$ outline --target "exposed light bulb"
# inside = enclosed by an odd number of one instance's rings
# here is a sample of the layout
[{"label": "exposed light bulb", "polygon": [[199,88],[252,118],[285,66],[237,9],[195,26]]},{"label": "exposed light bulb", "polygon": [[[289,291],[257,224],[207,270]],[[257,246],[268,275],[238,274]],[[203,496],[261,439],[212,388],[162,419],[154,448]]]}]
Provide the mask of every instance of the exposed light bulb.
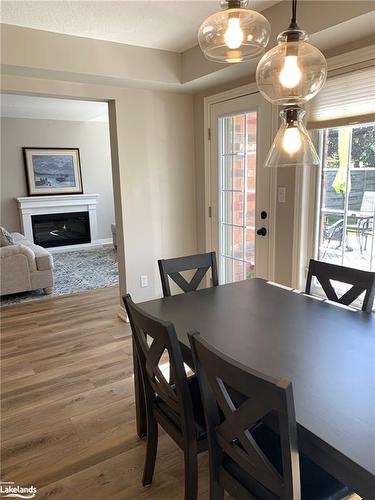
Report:
[{"label": "exposed light bulb", "polygon": [[287,88],[293,88],[297,86],[301,79],[302,73],[298,65],[298,60],[297,56],[293,55],[291,56],[286,56],[285,59],[283,68],[280,73],[279,79],[282,85]]},{"label": "exposed light bulb", "polygon": [[297,127],[289,127],[285,130],[282,145],[283,149],[289,154],[292,155],[298,152],[302,145],[301,134]]},{"label": "exposed light bulb", "polygon": [[240,21],[239,17],[232,17],[228,19],[228,26],[226,31],[224,35],[225,42],[229,49],[236,49],[240,47],[243,41],[244,36],[242,30],[240,26]]}]

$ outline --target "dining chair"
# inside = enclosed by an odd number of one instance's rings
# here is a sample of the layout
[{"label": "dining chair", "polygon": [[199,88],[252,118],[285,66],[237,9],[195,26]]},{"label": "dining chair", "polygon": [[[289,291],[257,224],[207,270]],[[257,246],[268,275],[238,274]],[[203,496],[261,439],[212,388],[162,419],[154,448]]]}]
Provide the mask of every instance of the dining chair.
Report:
[{"label": "dining chair", "polygon": [[[309,265],[305,293],[311,295],[312,279],[315,276],[322,287],[325,294],[329,300],[348,306],[351,304],[365,291],[365,294],[362,305],[362,311],[371,312],[373,307],[375,295],[375,273],[373,272],[346,267],[311,259]],[[342,295],[338,296],[331,282],[333,280],[352,285],[350,289]]]},{"label": "dining chair", "polygon": [[[218,286],[218,277],[216,260],[216,256],[215,252],[208,252],[210,253],[200,254],[168,259],[162,259],[158,260],[159,269],[161,278],[163,293],[164,297],[171,296],[169,278],[173,280],[184,293],[196,290],[202,281],[208,270],[211,268],[212,280],[212,286]],[[187,281],[181,274],[181,272],[196,270],[196,271],[191,280]]]},{"label": "dining chair", "polygon": [[[126,295],[123,299],[130,322],[136,352],[140,367],[146,406],[147,428],[147,442],[145,463],[142,482],[144,486],[151,484],[153,477],[157,452],[158,438],[158,424],[163,428],[184,452],[185,464],[185,500],[197,500],[197,454],[207,450],[207,437],[203,411],[198,383],[195,375],[187,377],[179,344],[173,324],[159,320],[147,314],[132,301],[130,295]],[[168,376],[162,364],[169,372]]]},{"label": "dining chair", "polygon": [[203,401],[207,429],[210,469],[210,500],[223,500],[225,490],[236,500],[272,499],[295,500],[303,499],[314,500],[337,500],[345,497],[348,493],[348,489],[305,456],[299,453],[297,439],[297,429],[292,384],[284,379],[276,380],[249,369],[223,354],[210,345],[196,332],[189,334],[189,337]]}]

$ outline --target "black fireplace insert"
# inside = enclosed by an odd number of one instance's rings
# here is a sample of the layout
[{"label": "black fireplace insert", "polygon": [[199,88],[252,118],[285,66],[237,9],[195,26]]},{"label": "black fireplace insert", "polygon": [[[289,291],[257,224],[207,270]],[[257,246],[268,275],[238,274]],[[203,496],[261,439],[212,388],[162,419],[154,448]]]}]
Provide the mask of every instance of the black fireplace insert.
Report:
[{"label": "black fireplace insert", "polygon": [[34,239],[34,243],[46,248],[87,243],[91,243],[89,216],[89,212],[76,212],[72,213],[60,213],[54,214],[32,215],[32,224]]}]

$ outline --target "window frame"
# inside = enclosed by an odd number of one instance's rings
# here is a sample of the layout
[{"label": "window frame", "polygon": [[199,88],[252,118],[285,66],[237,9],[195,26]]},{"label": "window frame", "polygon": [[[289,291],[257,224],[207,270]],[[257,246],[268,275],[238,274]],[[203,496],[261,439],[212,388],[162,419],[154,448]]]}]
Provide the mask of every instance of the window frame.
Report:
[{"label": "window frame", "polygon": [[[317,174],[317,169],[309,167],[302,167],[295,170],[294,201],[293,239],[292,258],[292,272],[291,287],[304,291],[309,261],[312,258],[316,258],[315,250],[317,247],[316,242],[317,232],[315,228],[316,213],[318,209],[318,202],[320,198],[320,187],[317,181],[319,178]],[[352,72],[368,66],[375,66],[375,59],[369,55],[375,50],[375,45],[371,45],[366,47],[342,54],[328,59],[328,77]],[[314,130],[311,132],[312,140],[321,158],[321,151],[317,135]],[[348,118],[346,122],[339,125],[351,125],[352,119]],[[309,119],[309,105],[307,105],[307,115]]]},{"label": "window frame", "polygon": [[[300,273],[300,282],[304,284],[296,288],[303,290],[308,268],[309,258],[319,259],[321,225],[321,215],[323,210],[321,206],[322,194],[323,176],[324,168],[323,164],[325,160],[323,152],[325,140],[324,135],[325,131],[349,126],[352,130],[357,127],[375,124],[374,121],[361,124],[352,124],[312,130],[310,133],[312,140],[319,153],[321,160],[319,168],[301,171],[299,182],[302,184],[303,190],[307,199],[307,211],[308,217],[303,219],[307,222],[307,228],[312,236],[310,239],[306,233],[304,238],[307,242],[306,248],[307,248],[304,271]],[[350,215],[349,204],[349,194],[346,194],[344,206],[342,210],[337,210],[337,215],[341,215],[344,219],[344,227],[343,231],[346,235],[348,212]],[[312,283],[312,292],[319,297],[326,298],[324,292],[318,283]],[[373,235],[371,258],[372,256],[372,267],[371,271],[375,272],[375,230]],[[349,147],[349,154],[348,177],[351,172],[358,170],[350,166],[352,142],[352,133],[351,131]],[[357,299],[351,306],[360,310],[362,304],[361,299]],[[369,167],[368,171],[374,171],[375,167]],[[343,258],[345,252],[343,244]],[[373,309],[375,312],[375,303]]]}]

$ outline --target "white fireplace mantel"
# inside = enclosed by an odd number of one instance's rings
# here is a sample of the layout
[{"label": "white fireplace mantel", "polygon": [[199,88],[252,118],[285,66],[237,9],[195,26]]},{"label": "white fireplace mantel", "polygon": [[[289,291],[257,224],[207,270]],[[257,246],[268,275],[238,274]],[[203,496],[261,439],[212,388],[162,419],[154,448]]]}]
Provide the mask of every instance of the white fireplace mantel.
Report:
[{"label": "white fireplace mantel", "polygon": [[91,245],[97,245],[101,243],[98,239],[97,220],[96,207],[99,194],[75,194],[73,195],[56,195],[38,196],[20,197],[16,198],[20,214],[21,224],[22,231],[26,238],[33,242],[32,215],[50,214],[76,212],[89,212],[90,229],[91,237]]}]

